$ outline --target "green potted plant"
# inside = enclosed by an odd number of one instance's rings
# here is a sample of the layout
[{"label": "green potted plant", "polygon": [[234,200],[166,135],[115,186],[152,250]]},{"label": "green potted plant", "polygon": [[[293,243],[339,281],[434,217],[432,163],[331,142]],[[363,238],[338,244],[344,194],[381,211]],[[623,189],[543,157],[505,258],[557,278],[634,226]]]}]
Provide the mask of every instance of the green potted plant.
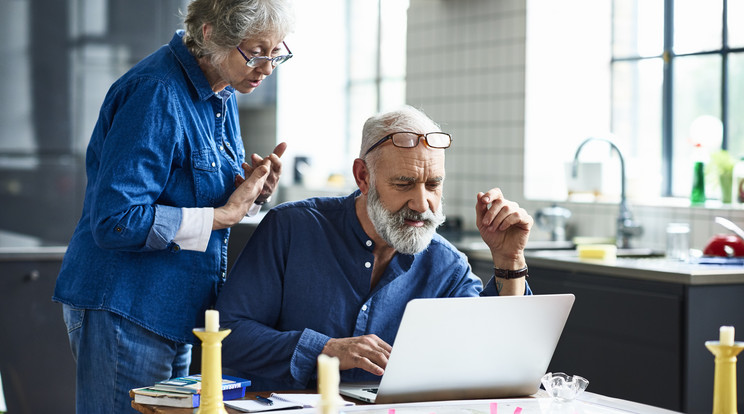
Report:
[{"label": "green potted plant", "polygon": [[735,161],[726,150],[719,150],[711,153],[709,166],[710,166],[709,172],[717,181],[721,189],[721,199],[723,203],[731,203],[732,173]]}]

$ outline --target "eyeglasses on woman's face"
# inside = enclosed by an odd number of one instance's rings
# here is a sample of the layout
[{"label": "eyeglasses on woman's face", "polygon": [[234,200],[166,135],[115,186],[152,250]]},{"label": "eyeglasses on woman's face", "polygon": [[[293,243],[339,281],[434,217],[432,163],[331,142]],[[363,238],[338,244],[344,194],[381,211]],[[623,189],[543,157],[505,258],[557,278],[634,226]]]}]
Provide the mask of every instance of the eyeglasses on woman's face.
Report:
[{"label": "eyeglasses on woman's face", "polygon": [[287,54],[274,57],[263,56],[259,56],[249,57],[241,50],[239,46],[236,47],[239,52],[246,62],[246,66],[254,68],[264,65],[267,61],[271,62],[272,68],[274,68],[290,59],[293,55],[284,41],[282,43],[287,50]]},{"label": "eyeglasses on woman's face", "polygon": [[365,153],[364,156],[368,154],[373,150],[388,140],[391,140],[394,146],[402,148],[413,148],[417,146],[422,138],[428,147],[443,149],[447,148],[451,145],[452,139],[450,134],[439,132],[434,132],[423,134],[412,132],[395,132],[384,137],[371,146]]}]

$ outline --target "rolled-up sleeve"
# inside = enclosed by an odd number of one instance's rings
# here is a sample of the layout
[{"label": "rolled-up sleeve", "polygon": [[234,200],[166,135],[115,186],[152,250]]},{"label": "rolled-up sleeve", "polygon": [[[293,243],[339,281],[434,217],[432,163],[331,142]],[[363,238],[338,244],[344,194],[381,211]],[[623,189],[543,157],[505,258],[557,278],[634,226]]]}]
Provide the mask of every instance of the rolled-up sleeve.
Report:
[{"label": "rolled-up sleeve", "polygon": [[91,207],[91,226],[96,243],[102,248],[132,251],[145,251],[165,249],[172,241],[180,225],[181,219],[180,209],[156,204],[168,182],[182,133],[180,111],[175,105],[168,87],[162,82],[152,79],[140,79],[113,89],[106,102],[109,107],[105,112],[116,115],[100,120],[96,128],[106,132],[104,139],[97,140],[89,147],[87,163],[96,171],[95,181],[88,185]]}]

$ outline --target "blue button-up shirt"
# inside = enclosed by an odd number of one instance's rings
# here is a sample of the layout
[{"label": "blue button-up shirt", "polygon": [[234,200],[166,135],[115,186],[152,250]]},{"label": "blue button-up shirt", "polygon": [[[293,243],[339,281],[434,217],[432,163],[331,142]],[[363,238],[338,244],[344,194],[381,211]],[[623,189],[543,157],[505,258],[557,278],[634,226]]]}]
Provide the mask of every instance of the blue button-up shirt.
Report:
[{"label": "blue button-up shirt", "polygon": [[231,86],[215,94],[195,59],[182,42],[183,32],[178,31],[170,42],[140,62],[113,84],[105,98],[86,155],[87,186],[82,215],[70,242],[57,283],[53,299],[77,308],[102,309],[117,313],[164,337],[181,342],[194,342],[193,327],[203,326],[204,310],[213,304],[227,271],[227,243],[229,229],[213,231],[205,252],[183,251],[173,240],[181,223],[182,207],[216,207],[224,205],[234,189],[234,176],[242,173],[241,165],[245,157],[238,121],[238,110]]},{"label": "blue button-up shirt", "polygon": [[[375,288],[370,287],[374,256],[374,243],[364,231],[356,215],[354,203],[359,191],[342,198],[317,198],[276,206],[265,216],[232,269],[216,305],[223,326],[233,330],[223,341],[223,365],[252,380],[252,390],[307,388],[316,377],[316,359],[329,339],[375,334],[388,343],[393,344],[407,301],[416,298],[497,295],[492,278],[483,289],[481,280],[473,274],[465,256],[439,235],[435,235],[427,249],[415,255],[395,254]],[[359,369],[341,372],[341,381],[355,382],[379,380],[375,375]]]}]

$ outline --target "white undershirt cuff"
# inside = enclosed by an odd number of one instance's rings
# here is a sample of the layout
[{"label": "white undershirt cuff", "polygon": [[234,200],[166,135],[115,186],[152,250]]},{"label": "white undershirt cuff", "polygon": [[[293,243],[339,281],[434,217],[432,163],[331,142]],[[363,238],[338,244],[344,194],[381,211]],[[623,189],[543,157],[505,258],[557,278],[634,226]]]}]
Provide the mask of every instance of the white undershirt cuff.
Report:
[{"label": "white undershirt cuff", "polygon": [[205,252],[211,235],[214,216],[214,209],[210,207],[204,208],[182,208],[182,217],[181,224],[173,240],[173,241],[179,245],[181,249],[186,250]]}]

